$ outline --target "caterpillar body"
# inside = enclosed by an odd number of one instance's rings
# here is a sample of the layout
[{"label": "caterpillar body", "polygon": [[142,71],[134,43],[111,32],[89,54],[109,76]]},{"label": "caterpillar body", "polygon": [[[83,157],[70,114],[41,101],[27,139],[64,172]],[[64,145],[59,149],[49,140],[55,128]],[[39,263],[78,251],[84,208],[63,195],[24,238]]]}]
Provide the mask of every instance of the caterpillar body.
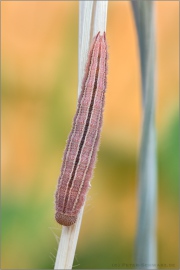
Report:
[{"label": "caterpillar body", "polygon": [[87,62],[80,97],[79,95],[77,110],[74,118],[72,130],[69,136],[64,154],[63,162],[55,196],[55,205],[56,209],[55,218],[58,223],[65,226],[69,226],[75,223],[79,212],[84,203],[87,192],[90,186],[90,182],[95,164],[100,137],[100,133],[102,124],[103,112],[106,86],[107,68],[107,44],[105,34],[101,35],[98,33],[95,38],[90,49]]}]

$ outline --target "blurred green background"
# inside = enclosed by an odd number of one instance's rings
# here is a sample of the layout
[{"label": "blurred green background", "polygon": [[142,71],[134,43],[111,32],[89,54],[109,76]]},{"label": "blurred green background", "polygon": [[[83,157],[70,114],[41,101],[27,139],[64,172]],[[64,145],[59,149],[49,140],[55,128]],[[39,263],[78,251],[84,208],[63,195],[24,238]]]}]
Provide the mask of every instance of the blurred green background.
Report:
[{"label": "blurred green background", "polygon": [[[78,1],[2,1],[1,6],[1,28],[2,42],[1,46],[2,90],[2,187],[1,206],[2,254],[1,269],[53,269],[61,228],[54,220],[54,195],[67,137],[70,131],[77,101],[78,49]],[[107,36],[109,47],[109,64],[108,85],[100,150],[91,188],[87,200],[74,263],[75,268],[97,268],[131,268],[129,264],[134,263],[134,247],[137,219],[137,188],[138,154],[141,124],[141,99],[139,61],[136,32],[130,3],[126,1],[109,1]],[[178,231],[179,165],[179,129],[178,106],[179,68],[178,64],[179,54],[179,1],[156,1],[157,40],[157,109],[156,118],[158,138],[158,163],[159,185],[157,237],[158,241],[158,263],[172,269],[178,268]]]}]

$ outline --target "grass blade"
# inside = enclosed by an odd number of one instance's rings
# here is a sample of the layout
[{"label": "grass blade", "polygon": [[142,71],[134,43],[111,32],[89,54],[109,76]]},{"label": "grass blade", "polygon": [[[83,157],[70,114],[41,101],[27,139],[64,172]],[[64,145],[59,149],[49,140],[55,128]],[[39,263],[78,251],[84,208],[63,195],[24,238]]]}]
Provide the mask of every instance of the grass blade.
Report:
[{"label": "grass blade", "polygon": [[[88,50],[93,37],[100,31],[104,32],[106,29],[106,23],[107,13],[108,1],[79,1],[79,48],[78,69],[79,73],[78,82],[78,97],[81,91],[81,86],[84,73]],[[62,226],[62,231],[55,263],[55,269],[72,269],[73,262],[80,229],[83,213],[84,207],[82,207],[81,211],[77,220],[75,224],[69,227]]]},{"label": "grass blade", "polygon": [[141,67],[142,89],[143,117],[139,166],[139,210],[137,234],[135,250],[136,260],[139,269],[142,264],[147,264],[147,269],[156,269],[157,254],[156,249],[156,232],[157,198],[157,171],[156,148],[155,119],[155,76],[156,72],[155,63],[155,36],[154,1],[138,1],[132,1],[132,3],[138,36]]}]

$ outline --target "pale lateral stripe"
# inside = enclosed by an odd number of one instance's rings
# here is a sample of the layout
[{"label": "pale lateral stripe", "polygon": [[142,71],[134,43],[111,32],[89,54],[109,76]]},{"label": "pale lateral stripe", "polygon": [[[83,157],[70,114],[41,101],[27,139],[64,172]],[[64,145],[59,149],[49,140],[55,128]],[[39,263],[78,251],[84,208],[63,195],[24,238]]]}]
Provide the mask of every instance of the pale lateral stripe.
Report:
[{"label": "pale lateral stripe", "polygon": [[[84,176],[79,190],[74,204],[72,211],[74,210],[78,202],[78,198],[79,199],[83,184],[84,184],[85,179],[87,171],[88,167],[89,168],[91,160],[92,160],[93,152],[96,141],[100,131],[99,128],[97,129],[97,130],[94,142],[92,149],[91,154],[88,165],[86,168],[85,173],[84,171]],[[102,98],[101,96],[102,102],[101,113],[100,113],[98,121],[98,128],[99,127],[100,127],[100,120],[102,119],[103,107],[103,101],[105,93],[105,89],[103,89],[102,92]],[[105,60],[106,62],[107,54],[107,49],[106,51],[106,57],[103,59],[103,57],[100,59],[103,60]],[[105,80],[106,73],[106,69],[104,73],[103,76],[104,74],[104,78]],[[105,64],[106,66],[106,63]]]},{"label": "pale lateral stripe", "polygon": [[[101,51],[100,52],[101,58],[100,56],[99,63],[99,67],[100,67],[104,64],[106,65],[105,61],[107,57],[107,51],[106,49],[105,55],[105,57],[103,57],[103,53],[101,56]],[[89,129],[93,115],[94,110],[92,107],[92,111],[90,120],[88,129],[83,146],[82,150],[83,152],[86,143],[89,130]],[[98,85],[100,78],[99,73],[98,73],[97,90],[95,94],[94,104],[96,103],[98,91]],[[82,186],[85,180],[87,170],[89,167],[90,162],[89,161],[86,171],[85,170],[83,179],[81,185]],[[76,175],[79,168],[80,162],[81,164],[81,159],[82,155],[81,154],[74,178],[75,179],[76,179]],[[101,102],[102,106],[103,106],[103,99],[105,92],[104,94],[104,89],[100,91],[102,91],[102,98],[101,96],[102,104]],[[105,40],[103,38],[102,41],[100,51],[102,48],[103,44],[106,48]],[[98,125],[97,132],[95,137],[96,138],[99,131],[100,124],[98,119]],[[76,200],[77,202],[77,198],[78,198],[81,191],[81,187],[77,195]],[[102,79],[105,79],[106,74],[105,73],[107,72],[104,72],[103,76],[104,78]],[[71,189],[71,191],[73,187],[76,181],[74,181],[72,186]],[[95,138],[93,146],[92,150],[94,147],[94,145],[96,141],[96,139]],[[91,162],[92,156],[92,152],[94,151],[91,151],[91,156],[90,160]],[[101,106],[101,111],[100,116],[102,113],[102,111],[103,107],[102,108]],[[74,210],[75,206],[75,204],[73,207]],[[69,198],[71,197],[70,195]],[[100,72],[100,68],[99,69]],[[68,200],[69,202],[69,199]]]},{"label": "pale lateral stripe", "polygon": [[[104,90],[105,89],[101,90],[102,91],[101,102],[102,106],[101,107],[101,113],[99,114],[98,125],[98,126],[94,142],[91,152],[90,158],[89,159],[88,164],[84,173],[83,179],[82,180],[81,185],[76,198],[72,211],[74,210],[77,204],[80,193],[81,193],[82,187],[84,183],[87,171],[89,169],[90,161],[91,163],[94,148],[94,144],[95,145],[98,134],[101,131],[99,130],[100,124],[100,120],[102,117],[103,103],[104,93],[105,95]],[[91,117],[89,125],[90,126],[92,117],[93,115],[94,108],[93,107]],[[99,66],[101,65],[103,60],[104,60],[102,56],[100,59],[100,63]],[[98,91],[97,92],[96,90],[96,93],[94,102],[94,104],[97,99],[97,95]],[[86,143],[86,139],[88,135],[88,133],[87,133],[83,147]],[[79,164],[78,164],[76,172],[77,173],[78,168],[81,160],[80,160],[79,159]],[[97,81],[97,91],[98,90],[98,83]],[[74,179],[76,178],[76,173],[75,175]],[[98,81],[99,81],[99,75],[98,77]],[[80,159],[81,159],[82,155],[81,154]],[[88,130],[89,132],[89,128],[88,126]],[[73,187],[72,185],[71,189],[72,191],[72,187]],[[69,197],[70,199],[70,196]]]},{"label": "pale lateral stripe", "polygon": [[[73,123],[75,123],[74,132],[72,132],[71,142],[70,142],[68,154],[69,154],[69,152],[71,149],[72,142],[76,133],[77,124],[80,113],[81,115],[81,110],[83,105],[83,101],[86,94],[87,84],[88,79],[89,81],[90,75],[91,74],[89,74],[86,81],[85,86],[85,90],[83,94],[83,96],[81,100],[79,112],[77,116],[76,121]],[[90,110],[88,110],[90,104],[87,105],[88,108],[87,107],[87,112],[86,112],[88,116],[88,111]],[[93,60],[91,63],[90,69],[90,71],[94,62]],[[79,149],[79,146],[78,144],[76,156],[77,158],[77,154]],[[91,57],[93,57],[93,56],[95,52],[95,51],[94,49]],[[83,136],[82,134],[82,136],[79,143],[80,145],[81,140]],[[95,74],[94,76],[94,81],[95,79]],[[86,125],[86,121],[85,123],[84,127]],[[91,98],[90,101],[89,103],[91,103]],[[73,166],[72,170],[73,172],[73,168],[74,168]],[[93,95],[93,92],[92,93]],[[92,99],[92,96],[91,97]],[[87,117],[86,118],[87,120]],[[84,135],[84,132],[83,133]],[[74,163],[75,165],[75,162]],[[71,173],[72,175],[72,172]]]},{"label": "pale lateral stripe", "polygon": [[[89,125],[87,130],[86,137],[85,137],[83,145],[81,151],[81,155],[80,155],[78,163],[76,167],[76,171],[74,176],[74,180],[76,179],[77,172],[79,168],[79,166],[81,162],[82,153],[84,149],[86,142],[87,137],[89,132],[89,128],[90,126],[93,113],[93,107],[92,110],[90,118]],[[67,205],[68,205],[69,199],[70,199],[72,190],[76,181],[74,181],[73,182],[69,192],[69,197],[67,201]],[[100,50],[98,52],[98,56],[99,54],[101,55],[101,49],[102,41],[102,37],[101,39],[101,43],[99,47]],[[97,64],[97,68],[99,63],[99,67],[102,60],[101,56],[100,59],[99,60],[99,56],[98,59]],[[95,93],[94,102],[94,104],[96,99],[97,93],[97,91]],[[99,74],[98,72],[97,85],[98,85],[99,78]],[[92,95],[91,97],[91,102],[92,100]],[[94,93],[94,88],[93,91]],[[97,90],[97,88],[95,89]]]},{"label": "pale lateral stripe", "polygon": [[[74,170],[75,169],[75,174],[76,176],[77,167],[79,163],[78,161],[78,163],[76,167],[76,169],[75,167],[75,163],[78,155],[80,144],[84,135],[85,129],[85,128],[87,121],[89,113],[89,108],[91,104],[91,103],[93,96],[94,88],[93,86],[91,93],[90,101],[88,105],[87,113],[86,118],[84,125],[84,126],[81,138],[79,141],[79,144],[77,149],[76,156],[74,160],[74,165],[73,165],[71,173],[69,178],[68,185],[72,176],[72,174]],[[86,82],[86,90],[88,87],[87,88],[88,83],[88,80],[89,78],[92,77],[92,67],[93,63],[95,63],[95,62],[92,58],[92,65],[90,67],[89,75],[87,81]],[[96,72],[98,65],[98,60],[97,62],[97,64],[95,68],[94,79],[93,84],[94,86],[96,76]],[[100,47],[100,43],[98,44],[97,53],[97,59],[98,59],[99,51]],[[72,192],[71,191],[73,185],[73,181],[75,177],[75,175],[72,181],[72,185],[69,191],[68,195]],[[65,193],[67,197],[67,194],[68,184],[66,188],[66,193]],[[70,196],[68,196],[67,203],[66,206],[67,206],[69,199]],[[83,149],[83,145],[81,151],[81,153]],[[64,204],[65,202],[65,197],[64,199]],[[90,77],[90,75],[90,73],[91,75]],[[84,143],[83,144],[84,146]]]},{"label": "pale lateral stripe", "polygon": [[[94,57],[96,50],[94,49],[98,42],[99,42],[99,37],[100,37],[99,35],[95,41],[93,50],[91,58],[92,61],[90,67],[90,71],[88,77],[86,81],[85,87],[85,91],[84,91],[82,99],[81,98],[80,108],[80,110],[84,102],[82,102],[86,92],[87,87],[87,83],[90,77],[91,71],[92,66],[94,62]],[[67,152],[66,159],[64,166],[64,170],[60,179],[60,181],[63,177],[64,173],[66,169],[66,164],[68,159],[68,155],[71,149],[72,142],[74,137],[76,133],[77,124],[78,120],[75,124],[74,134],[72,134],[71,141],[69,145],[69,148]],[[76,159],[75,157],[74,162],[72,168],[71,174],[70,175],[69,180],[66,184],[66,189],[65,194],[68,194],[67,193],[68,185],[70,181],[74,167]],[[78,152],[80,143],[82,139],[84,132],[85,124],[86,126],[87,117],[85,122],[81,139],[80,138],[79,143],[77,148],[76,157],[77,157]],[[90,103],[88,104],[88,109],[91,103],[92,97],[91,95]],[[65,195],[63,201],[63,206],[64,208],[64,204],[66,195]],[[76,119],[77,121],[79,114],[80,116],[80,111],[79,109],[79,113]],[[87,115],[88,117],[88,111],[90,110],[87,110]],[[95,75],[94,77],[94,82],[95,80]],[[100,46],[101,45],[97,46],[100,47]],[[93,95],[93,90],[92,93]],[[59,190],[60,192],[60,187]],[[99,48],[98,49],[99,51]],[[97,69],[97,66],[96,67]]]}]

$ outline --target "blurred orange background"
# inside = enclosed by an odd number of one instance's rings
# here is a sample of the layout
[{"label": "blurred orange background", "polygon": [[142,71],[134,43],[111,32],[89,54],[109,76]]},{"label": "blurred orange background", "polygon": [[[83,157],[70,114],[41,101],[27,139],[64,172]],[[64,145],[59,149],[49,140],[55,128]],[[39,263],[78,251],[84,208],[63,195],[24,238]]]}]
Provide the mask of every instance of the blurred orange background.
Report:
[{"label": "blurred orange background", "polygon": [[[61,227],[54,221],[54,195],[67,136],[70,131],[77,101],[78,55],[78,1],[2,1],[1,6],[1,33],[2,103],[2,195],[1,199],[2,223],[2,269],[53,269],[57,248],[56,235],[60,236]],[[134,244],[136,232],[137,212],[137,186],[138,156],[141,127],[141,91],[138,47],[136,31],[130,1],[109,1],[107,29],[107,38],[109,46],[109,69],[103,129],[97,163],[86,205],[74,263],[75,268],[113,268],[113,264],[134,263]],[[170,269],[178,269],[178,167],[179,155],[178,151],[179,133],[178,112],[179,62],[179,1],[156,1],[157,71],[157,110],[156,117],[158,141],[158,156],[159,186],[157,238],[158,242],[158,264],[173,264]]]}]

